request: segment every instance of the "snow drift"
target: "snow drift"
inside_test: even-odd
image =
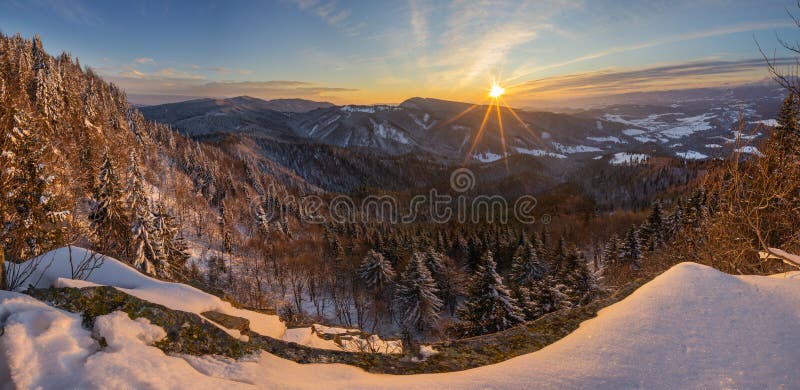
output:
[[[683,263],[676,266],[642,287],[627,298],[605,309],[567,337],[537,352],[521,356],[502,363],[454,373],[399,376],[371,374],[350,366],[316,364],[302,365],[264,353],[247,360],[235,361],[213,357],[168,356],[147,345],[159,335],[152,325],[135,322],[122,315],[105,319],[100,333],[115,343],[102,350],[88,339],[90,332],[82,328],[77,316],[51,308],[29,297],[14,293],[0,293],[0,323],[7,330],[0,342],[0,383],[10,380],[19,385],[53,387],[52,378],[64,376],[64,383],[92,387],[105,387],[90,378],[115,377],[114,386],[136,386],[146,383],[154,387],[201,388],[212,386],[278,388],[310,388],[324,385],[330,388],[575,388],[775,388],[800,386],[800,374],[794,366],[800,357],[800,281],[794,279],[798,274],[777,275],[773,277],[733,276],[694,263]],[[145,359],[149,361],[146,376],[160,380],[157,385],[140,378],[144,370],[134,366]],[[116,359],[113,354],[121,349],[131,356],[127,359]],[[52,369],[49,363],[58,356],[59,363]]]
[[[208,311],[213,311],[248,319],[250,323],[250,329],[258,334],[320,349],[358,351],[363,348],[364,340],[359,336],[354,336],[340,345],[332,341],[317,336],[310,327],[302,328],[288,329],[278,316],[237,308],[217,297],[185,284],[166,282],[151,278],[118,260],[78,247],[64,247],[44,254],[30,261],[38,263],[36,270],[28,278],[21,289],[31,286],[38,288],[59,287],[82,287],[102,285],[114,287],[132,296],[173,309],[198,314]],[[390,353],[398,353],[403,351],[399,341],[383,340],[374,335],[369,340],[369,345],[377,351],[384,351]],[[80,262],[87,263],[91,262],[98,265],[82,274],[82,280],[71,279]],[[235,337],[240,337],[239,331],[219,327]],[[19,266],[25,269],[26,263]]]

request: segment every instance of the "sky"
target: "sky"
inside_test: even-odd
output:
[[[50,53],[70,52],[105,78],[125,89],[133,103],[157,103],[199,97],[226,97],[246,95],[262,98],[301,98],[345,104],[396,103],[417,96],[481,103],[493,81],[507,88],[507,101],[518,106],[621,93],[743,84],[766,80],[768,75],[756,41],[770,57],[785,58],[788,53],[779,50],[778,37],[791,42],[800,40],[800,31],[786,11],[800,15],[794,0],[633,0],[437,0],[355,1],[333,0],[223,1],[166,1],[0,0],[0,32],[30,37],[38,33]]]

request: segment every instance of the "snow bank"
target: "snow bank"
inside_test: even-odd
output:
[[[77,316],[48,307],[34,299],[13,293],[0,293],[0,322],[6,329],[6,335],[0,338],[0,384],[10,380],[18,386],[109,388],[117,387],[196,388],[220,387],[297,388],[363,389],[382,388],[415,389],[446,388],[599,388],[794,388],[800,384],[800,373],[794,365],[800,357],[800,283],[793,277],[732,276],[698,264],[681,263],[640,288],[627,298],[601,311],[596,318],[586,321],[573,333],[544,349],[497,364],[455,373],[395,376],[368,373],[357,368],[336,364],[299,364],[265,353],[246,360],[235,361],[209,356],[167,356],[146,344],[159,334],[152,325],[132,321],[122,314],[105,315],[95,330],[115,342],[99,353]],[[4,360],[12,368],[3,371]]]
[[[129,388],[178,388],[207,389],[236,386],[234,382],[203,375],[181,358],[168,356],[155,347],[147,346],[165,336],[164,330],[144,320],[132,321],[125,313],[119,312],[97,317],[94,331],[97,337],[104,337],[109,345],[102,349],[92,336],[92,332],[82,327],[80,316],[53,308],[28,296],[8,291],[0,291],[0,323],[5,329],[5,333],[0,339],[0,380],[3,387],[56,389],[67,388],[104,389]]]
[[[185,284],[165,282],[150,278],[118,260],[79,247],[63,247],[47,253],[34,260],[40,262],[38,269],[28,280],[24,287],[30,284],[38,288],[56,287],[84,287],[88,284],[113,286],[135,297],[165,306],[171,309],[195,313],[214,311],[249,319],[251,330],[262,335],[280,339],[287,329],[277,316],[264,314],[235,308],[230,304],[217,297]],[[84,280],[70,280],[73,275],[70,264],[70,255],[74,263],[93,256],[102,261],[102,265],[90,273]]]
[[[113,286],[126,293],[141,299],[162,305],[174,310],[179,310],[199,314],[206,311],[214,311],[248,319],[250,323],[250,329],[258,334],[316,348],[357,352],[363,350],[364,345],[374,346],[375,351],[390,353],[402,353],[400,343],[392,340],[383,340],[375,336],[366,339],[360,336],[353,336],[339,344],[319,337],[310,327],[288,330],[283,322],[276,316],[237,308],[217,297],[185,284],[165,282],[150,278],[118,260],[78,247],[64,247],[47,253],[34,260],[40,262],[37,271],[29,277],[22,290],[30,284],[38,288],[58,287],[72,287],[79,288],[104,285]],[[82,279],[72,279],[73,275],[70,257],[74,264],[91,259],[98,262],[99,266]],[[219,326],[233,337],[240,338],[240,332]],[[320,329],[325,327],[321,325],[315,325]]]

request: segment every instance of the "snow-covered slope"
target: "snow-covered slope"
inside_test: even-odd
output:
[[[309,328],[288,329],[278,316],[237,308],[217,297],[185,284],[165,282],[150,278],[118,260],[78,247],[64,247],[47,253],[30,261],[38,264],[36,271],[32,273],[24,285],[23,289],[30,285],[38,288],[59,287],[83,287],[100,285],[113,286],[126,293],[141,299],[162,305],[174,310],[179,310],[199,314],[208,310],[248,319],[252,331],[261,335],[293,342],[317,348],[335,350],[359,350],[360,337],[356,337],[343,347],[330,340],[319,337]],[[400,343],[396,341],[386,341],[379,339],[371,339],[371,345],[375,346],[376,350],[396,353],[401,351]],[[87,272],[78,280],[72,279],[73,271],[80,262],[98,264],[91,272]],[[222,328],[235,337],[240,337],[238,331]],[[25,269],[29,263],[23,263],[20,268]]]
[[[168,356],[146,345],[159,337],[158,328],[114,313],[99,318],[94,331],[110,340],[109,347],[100,350],[89,337],[90,331],[81,328],[79,316],[48,307],[32,298],[14,293],[0,293],[0,322],[6,328],[0,343],[0,384],[10,379],[22,387],[76,385],[82,387],[146,386],[184,388],[237,387],[282,388],[420,388],[716,388],[792,388],[800,385],[800,374],[794,366],[800,357],[800,282],[795,275],[735,277],[694,263],[684,263],[674,267],[644,286],[622,301],[605,309],[567,337],[539,351],[498,364],[455,373],[396,376],[372,374],[345,365],[299,364],[264,353],[241,362],[212,357]]]

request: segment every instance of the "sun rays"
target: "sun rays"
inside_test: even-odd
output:
[[[493,111],[496,113],[496,120],[501,148],[506,171],[509,171],[507,143],[503,121],[501,107],[506,109],[511,115],[534,139],[539,140],[540,137],[531,130],[528,124],[524,122],[514,110],[508,105],[503,97],[509,92],[497,82],[492,82],[487,94],[490,100],[483,117],[481,124],[472,141],[464,160],[463,165],[467,165],[474,153],[486,130],[487,124]],[[450,123],[467,114],[467,113],[480,105],[472,105],[464,111],[444,123]]]

